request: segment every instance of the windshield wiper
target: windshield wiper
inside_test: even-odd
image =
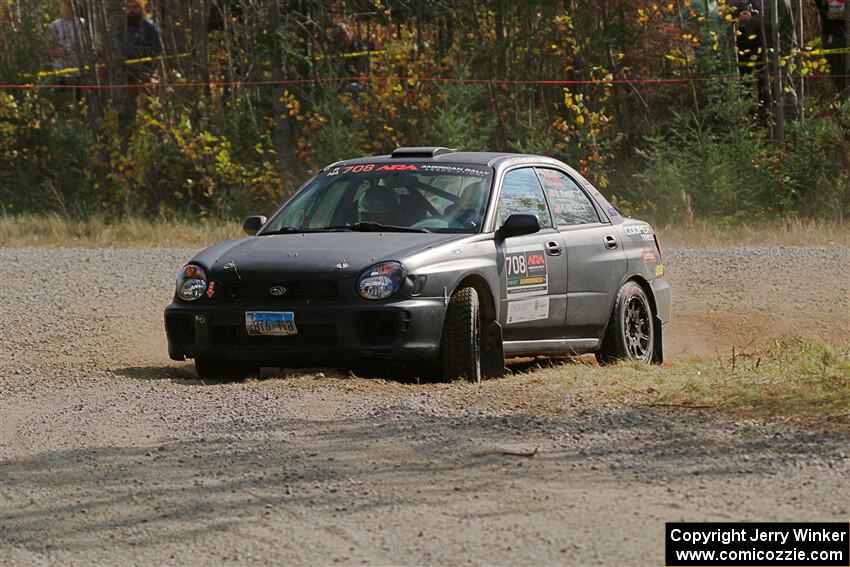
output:
[[[282,234],[292,234],[299,233],[316,232],[316,230],[310,229],[303,229],[292,227],[286,226],[288,227],[281,227],[281,228],[269,231],[265,231],[257,235],[260,236]]]
[[[424,233],[430,232],[429,230],[422,228],[407,227],[391,225],[386,225],[374,222],[366,221],[362,221],[350,224],[324,227],[324,230],[348,230],[364,232],[401,232]]]

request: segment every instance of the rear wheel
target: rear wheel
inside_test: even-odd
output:
[[[628,281],[620,289],[606,330],[601,349],[596,354],[597,361],[602,365],[622,360],[635,360],[649,364],[653,361],[655,346],[654,317],[649,299],[642,287],[633,281]]]
[[[466,287],[457,291],[452,295],[447,308],[440,346],[440,357],[441,373],[443,378],[449,380],[459,377],[465,377],[468,381],[481,382],[481,327],[479,303],[479,298],[475,289],[471,287]]]
[[[234,361],[210,358],[195,358],[195,368],[199,379],[204,380],[229,381],[240,381],[252,376],[260,376],[260,366],[249,362]]]

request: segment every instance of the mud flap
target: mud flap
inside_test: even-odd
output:
[[[661,365],[664,361],[663,352],[663,325],[661,319],[656,316],[654,319],[654,327],[655,325],[654,333],[656,338],[654,346],[652,363]]]
[[[505,369],[502,329],[498,322],[493,320],[483,321],[483,348],[481,364],[482,374],[487,377],[500,377],[504,375]]]

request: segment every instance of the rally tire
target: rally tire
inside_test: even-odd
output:
[[[653,362],[656,351],[654,317],[652,305],[643,288],[631,279],[620,288],[603,339],[601,348],[596,354],[597,361],[601,364],[609,364],[624,360],[633,360],[649,364]]]
[[[194,360],[197,375],[200,380],[209,381],[241,381],[253,376],[259,377],[260,373],[260,366],[251,363],[201,357]]]
[[[480,382],[482,376],[481,363],[481,326],[479,300],[478,294],[473,287],[465,287],[455,292],[450,299],[447,307],[441,340],[440,351],[440,362],[442,378],[448,380],[462,377],[472,382]]]

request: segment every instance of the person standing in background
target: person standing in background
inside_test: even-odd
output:
[[[147,0],[128,0],[126,4],[127,20],[127,50],[126,56],[129,60],[159,56],[163,51],[163,46],[160,31],[152,20],[146,18],[145,11]],[[133,83],[141,83],[146,82],[153,72],[155,62],[128,64],[128,82]]]
[[[758,0],[737,0],[733,5],[733,14],[737,21],[737,31],[736,46],[738,51],[739,71],[742,76],[755,75],[758,83],[759,106],[763,107],[768,101],[768,75],[769,65],[765,67],[766,60],[772,57],[775,46],[772,19],[773,2]],[[778,54],[783,57],[790,55],[796,48],[797,42],[790,0],[776,0],[778,27]],[[789,116],[793,116],[796,108],[796,94],[790,84],[786,84],[787,93],[774,93],[773,97],[780,96]]]
[[[61,6],[61,16],[49,24],[47,30],[48,53],[51,59],[51,66],[53,70],[58,71],[76,67],[76,71],[61,75],[63,79],[74,81],[81,76],[79,55],[81,47],[80,43],[79,32],[84,24],[83,18],[74,18],[74,7],[71,0],[64,0]]]
[[[815,0],[820,14],[822,39],[822,47],[827,50],[844,48],[848,47],[846,33],[846,19],[845,12],[848,8],[846,0]],[[832,53],[825,56],[830,67],[830,72],[837,91],[841,92],[848,87],[850,80],[844,74],[844,53]]]
[[[331,46],[334,51],[331,56],[338,73],[345,75],[350,81],[345,90],[356,97],[365,87],[358,78],[368,76],[370,72],[371,62],[369,53],[370,45],[359,39],[345,23],[337,22],[333,28],[331,38]]]

